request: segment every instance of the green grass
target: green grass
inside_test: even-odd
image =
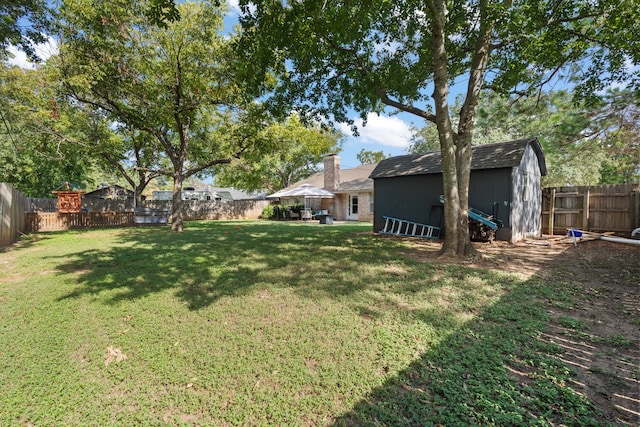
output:
[[[410,255],[415,248],[411,242],[371,235],[369,224],[330,225],[246,221],[188,222],[183,233],[172,233],[165,228],[141,228],[77,231],[43,234],[23,240],[17,248],[0,252],[0,425],[321,425],[551,425],[597,425],[598,416],[591,404],[563,384],[573,373],[551,356],[555,350],[537,340],[549,318],[536,300],[553,291],[555,284],[451,264],[420,262]],[[109,347],[127,355],[126,361],[105,363]]]

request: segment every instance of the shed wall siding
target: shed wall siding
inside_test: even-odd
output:
[[[443,209],[439,199],[443,191],[442,174],[437,174],[375,179],[374,231],[381,231],[384,227],[384,215],[435,226],[443,227]],[[506,226],[509,222],[509,206],[511,202],[511,169],[495,169],[491,170],[472,171],[469,195],[469,205],[474,208],[490,214],[497,213],[497,216]]]
[[[383,216],[389,216],[425,224],[440,226],[440,216],[438,212],[441,212],[439,197],[443,189],[441,173],[430,175],[405,176],[374,179],[374,231],[378,232],[384,228],[384,221]],[[437,207],[432,215],[432,205]]]

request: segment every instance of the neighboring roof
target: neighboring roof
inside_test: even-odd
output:
[[[113,192],[115,190],[128,194],[132,195],[135,193],[131,190],[116,184],[112,185],[101,185],[98,189],[85,193],[85,197],[90,197],[94,195],[99,195],[105,193]]]
[[[373,191],[373,180],[369,176],[378,164],[369,164],[361,165],[357,167],[348,169],[340,169],[340,183],[337,189],[332,193],[362,192],[369,191]],[[310,184],[317,187],[324,188],[324,171],[321,171],[288,187],[282,190],[287,190],[292,189],[304,184]]]
[[[209,187],[208,188],[200,191],[209,191],[217,193],[222,195],[222,194],[226,193],[230,194],[231,198],[234,200],[260,199],[264,199],[265,193],[249,193],[233,188]]]
[[[333,193],[342,193],[362,191],[373,191],[373,180],[369,177],[371,173],[376,167],[377,163],[369,164],[361,165],[355,168],[349,169],[342,169],[340,172],[340,183],[338,187]]]
[[[251,194],[243,191],[232,188],[210,187],[202,188],[191,190],[183,189],[183,192],[194,193],[217,195],[222,198],[236,200],[259,200],[264,199],[265,193],[255,193]],[[154,190],[153,193],[156,194],[167,193],[172,194],[172,190]]]
[[[506,142],[476,146],[472,147],[472,155],[471,170],[510,168],[520,165],[527,145],[531,145],[537,157],[541,175],[546,176],[546,164],[541,146],[536,138],[531,138]],[[442,173],[440,151],[420,154],[397,156],[382,160],[371,174],[370,179],[404,176]]]

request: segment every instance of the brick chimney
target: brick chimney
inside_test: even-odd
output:
[[[324,189],[330,191],[335,191],[338,187],[340,183],[340,158],[335,154],[331,154],[324,158]]]

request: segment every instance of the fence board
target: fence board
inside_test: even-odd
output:
[[[550,234],[565,234],[568,228],[579,228],[586,231],[601,232],[613,232],[627,238],[632,230],[640,226],[640,207],[636,206],[640,197],[640,184],[623,184],[621,185],[543,188],[543,210],[542,215],[543,233]]]
[[[241,219],[245,218],[252,219],[258,219],[260,216],[264,207],[271,203],[267,200],[244,200],[222,201],[209,201],[185,200],[181,202],[181,209],[184,220],[210,220]],[[152,200],[147,200],[143,202],[142,207],[165,210],[171,211],[172,201]]]
[[[42,212],[32,212],[26,214],[26,222],[25,227],[28,232],[35,232],[56,231],[82,228],[103,227],[109,227],[130,226],[134,226],[133,216],[133,212],[86,212],[74,213]]]
[[[0,247],[11,245],[16,241],[19,233],[24,231],[24,208],[23,202],[24,196],[9,183],[0,183]]]
[[[25,229],[29,232],[50,231],[56,231],[83,228],[100,227],[135,226],[133,209],[132,211],[117,211],[109,212],[95,211],[75,213],[41,212],[30,212],[25,215],[26,219]],[[238,201],[183,201],[181,206],[183,214],[185,220],[222,219],[237,219],[246,218],[257,219],[260,215],[264,206],[268,205],[270,201],[262,200],[242,200]],[[143,206],[150,208],[171,210],[171,201],[144,201]],[[103,209],[99,205],[95,208]]]

